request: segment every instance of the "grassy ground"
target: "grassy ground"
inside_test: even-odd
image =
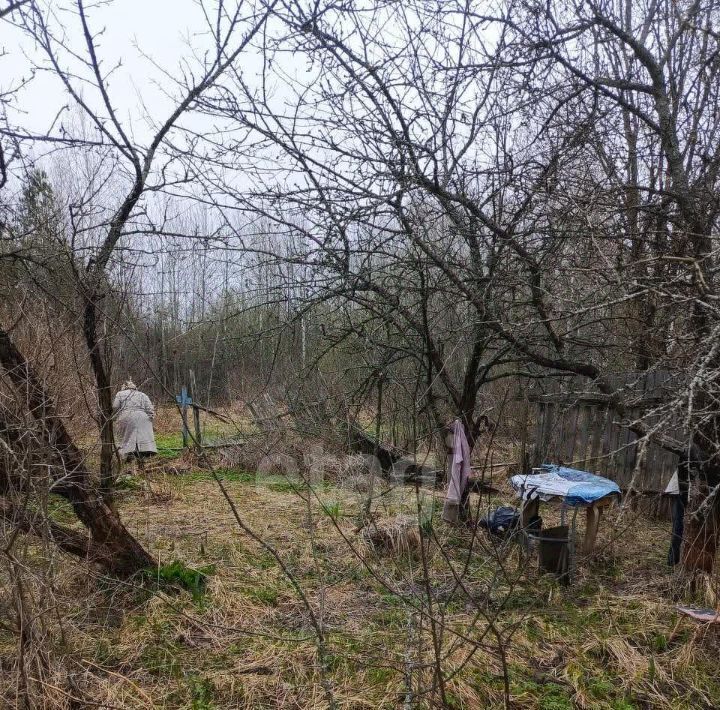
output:
[[[450,708],[720,708],[719,645],[716,631],[679,620],[672,599],[673,579],[664,563],[670,526],[627,514],[618,524],[617,511],[610,513],[600,532],[597,555],[580,563],[574,585],[564,589],[551,577],[538,575],[535,560],[521,560],[519,546],[446,526],[440,519],[441,498],[430,490],[376,488],[372,508],[378,528],[390,530],[390,541],[403,542],[402,522],[421,520],[424,555],[412,546],[419,539],[417,523],[402,544],[392,553],[372,547],[358,527],[367,496],[328,482],[310,492],[281,476],[260,476],[232,468],[217,472],[242,521],[270,550],[240,528],[216,480],[177,452],[181,444],[176,410],[159,410],[156,426],[159,455],[149,476],[123,477],[117,504],[128,527],[158,560],[159,569],[129,583],[100,577],[86,566],[30,539],[21,547],[27,614],[34,613],[46,657],[43,656],[45,707],[202,708],[327,708],[331,698],[339,708],[439,707],[442,693],[433,689],[433,625],[445,681],[444,702]],[[17,635],[3,627],[0,607],[0,690],[12,708],[18,681]],[[68,504],[58,499],[48,504],[49,515],[66,525],[75,521]],[[213,421],[203,421],[207,438],[232,436],[238,428]],[[320,645],[308,609],[272,550],[298,584],[323,634]],[[509,490],[482,506],[513,502]],[[545,507],[542,512],[548,526],[556,522],[557,512]]]
[[[605,521],[595,559],[580,563],[576,583],[567,589],[520,561],[516,544],[498,548],[491,540],[443,525],[431,491],[420,491],[421,518],[426,538],[426,573],[419,553],[403,549],[392,555],[370,548],[355,531],[364,496],[326,484],[306,501],[283,477],[262,478],[232,470],[220,474],[243,522],[276,550],[301,587],[326,637],[321,648],[307,610],[273,554],[240,529],[215,480],[200,470],[177,476],[153,475],[149,487],[140,479],[123,491],[118,505],[129,528],[155,555],[162,570],[202,569],[208,574],[206,587],[191,591],[142,579],[128,584],[89,575],[87,568],[67,558],[55,558],[54,609],[46,624],[52,643],[51,664],[58,679],[72,677],[73,694],[109,708],[327,708],[330,694],[339,708],[439,706],[440,692],[431,693],[433,673],[432,637],[427,609],[430,588],[445,681],[445,702],[455,708],[504,707],[506,673],[513,708],[709,708],[720,707],[717,634],[678,619],[670,594],[672,580],[664,564],[669,525],[627,517],[619,526]],[[378,524],[395,523],[398,513],[418,510],[413,489],[382,492],[374,504]],[[0,664],[11,669],[17,647],[12,636],[0,630]],[[449,563],[464,580],[459,590]],[[32,562],[40,567],[48,562],[38,553]],[[68,516],[59,504],[52,515]]]

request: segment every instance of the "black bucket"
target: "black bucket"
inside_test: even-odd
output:
[[[558,575],[562,583],[569,583],[569,559],[570,555],[569,542],[569,526],[563,525],[544,529],[536,533],[531,533],[531,538],[538,541],[539,570],[543,572],[548,572]]]

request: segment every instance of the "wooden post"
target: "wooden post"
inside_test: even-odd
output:
[[[195,444],[199,449],[202,445],[202,436],[200,418],[200,411],[199,407],[195,404],[193,404],[193,414],[195,437]]]
[[[527,448],[528,430],[529,408],[529,402],[526,396],[523,400],[521,419],[522,423],[519,460],[517,463],[517,473],[526,473],[528,469],[528,455]]]
[[[527,528],[531,520],[537,516],[539,512],[539,497],[531,500],[524,500],[521,507],[521,526],[523,530]]]
[[[195,445],[199,449],[202,445],[202,437],[200,419],[200,410],[196,402],[193,400],[193,417]],[[190,369],[189,372],[191,388],[191,395],[195,398],[196,388],[197,390],[194,370]]]
[[[452,430],[450,427],[446,427],[444,438],[446,453],[446,482],[449,484],[452,471],[453,458],[454,454],[454,450],[453,446],[454,442],[454,435]]]
[[[192,398],[188,395],[187,388],[183,386],[179,395],[176,395],[176,401],[180,406],[180,410],[182,422],[182,444],[184,449],[188,446],[189,434],[187,419],[187,411],[188,405],[192,404]]]
[[[602,512],[602,508],[595,503],[587,508],[586,513],[587,517],[585,537],[583,543],[583,554],[591,554],[594,549],[600,520]]]

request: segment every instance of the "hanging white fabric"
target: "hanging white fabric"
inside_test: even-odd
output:
[[[453,449],[447,493],[443,513],[443,519],[449,522],[456,522],[459,516],[461,503],[469,480],[471,468],[470,455],[470,449],[462,423],[459,419],[456,419],[451,426],[453,434]]]

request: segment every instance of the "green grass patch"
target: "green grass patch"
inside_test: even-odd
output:
[[[50,494],[47,505],[48,516],[53,521],[59,524],[67,525],[72,523],[77,522],[77,518],[70,503],[63,498],[54,494]]]
[[[266,485],[268,489],[274,492],[285,493],[296,493],[303,490],[304,484],[300,481],[290,481],[287,480],[283,481],[275,481],[271,482],[261,481],[257,481]]]
[[[158,456],[162,458],[174,458],[178,456],[182,448],[182,436],[180,432],[176,433],[168,434],[157,434],[155,438]]]
[[[175,644],[170,642],[165,638],[161,637],[157,643],[145,647],[140,655],[139,660],[142,668],[150,674],[160,676],[166,676],[178,678],[182,676],[183,670],[179,658],[182,650]]]
[[[211,680],[195,676],[191,676],[188,680],[191,698],[191,706],[192,710],[211,710],[216,707],[213,703],[213,699],[215,688]]]
[[[323,513],[325,514],[333,520],[336,521],[342,516],[342,506],[341,502],[337,501],[321,503]]]
[[[277,590],[270,587],[262,586],[250,588],[246,593],[246,595],[253,600],[267,606],[276,607],[278,603],[279,595]]]
[[[532,696],[535,700],[537,706],[543,710],[573,710],[574,706],[571,696],[571,688],[552,682],[543,682],[543,679],[537,680],[528,676],[527,670],[520,666],[513,665],[511,673],[511,691],[513,696],[523,700],[528,696]],[[502,682],[502,677],[494,677],[493,683]]]
[[[122,491],[136,491],[142,489],[142,482],[138,477],[130,475],[120,475],[115,482],[114,486],[115,490]]]
[[[196,569],[191,568],[178,559],[170,563],[157,568],[146,570],[145,578],[159,585],[181,588],[191,592],[194,601],[198,601],[205,595],[208,576],[214,573],[215,569],[212,565],[206,566]]]
[[[256,478],[256,474],[238,469],[221,468],[223,469],[217,469],[213,472],[204,470],[195,470],[182,475],[181,480],[184,482],[190,483],[210,481],[214,481],[216,475],[222,482],[245,483],[253,482]]]
[[[381,684],[386,684],[393,680],[396,674],[394,669],[386,667],[372,667],[368,669],[368,678],[372,683]]]
[[[250,550],[243,550],[243,558],[248,566],[261,570],[265,570],[273,568],[277,563],[272,554],[265,550],[254,552]]]

